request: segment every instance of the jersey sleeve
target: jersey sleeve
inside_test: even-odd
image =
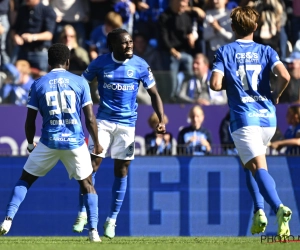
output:
[[[31,86],[30,90],[29,90],[27,102],[27,107],[35,110],[39,110],[39,105],[37,92],[36,87],[35,81]]]
[[[270,68],[272,71],[272,73],[274,68],[277,64],[282,63],[280,60],[280,59],[276,51],[270,47],[269,47],[268,51],[269,63]]]
[[[86,80],[84,79],[83,79],[82,83],[83,89],[82,98],[81,102],[82,100],[82,108],[90,104],[93,104],[92,101],[91,97],[90,88]]]
[[[92,82],[93,80],[97,75],[98,70],[99,66],[98,68],[98,62],[99,64],[98,60],[99,56],[98,58],[94,60],[88,65],[87,69],[83,72],[82,77],[84,77],[88,82]]]
[[[224,76],[224,62],[222,52],[222,48],[219,48],[216,52],[214,56],[212,72],[218,72]]]
[[[145,62],[144,61],[141,65],[140,80],[142,82],[145,89],[149,89],[155,85],[156,84],[155,81],[152,71],[149,65]]]

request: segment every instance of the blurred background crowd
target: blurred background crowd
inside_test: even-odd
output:
[[[214,52],[221,46],[235,40],[231,27],[230,13],[233,7],[251,5],[260,12],[260,19],[254,37],[255,42],[269,45],[276,50],[290,72],[291,82],[280,99],[280,103],[294,103],[300,101],[300,0],[0,0],[0,104],[26,105],[27,95],[33,80],[48,72],[47,51],[52,43],[60,42],[65,44],[71,49],[71,62],[70,71],[80,76],[89,63],[99,55],[108,52],[106,37],[111,30],[121,27],[125,29],[132,35],[134,44],[134,53],[147,61],[156,79],[158,89],[164,103],[187,103],[197,105],[188,113],[192,128],[183,128],[178,136],[177,141],[182,145],[192,145],[194,149],[177,149],[177,153],[183,154],[194,153],[202,155],[211,152],[209,131],[200,127],[204,117],[202,105],[227,105],[227,97],[225,91],[215,92],[209,88],[209,83]],[[170,154],[171,133],[158,138],[151,133],[146,136],[147,154]],[[146,91],[141,86],[137,99],[138,103],[150,105],[150,100]],[[97,82],[92,82],[91,91],[94,102],[98,103]],[[236,153],[228,135],[222,135],[226,137],[229,147],[224,149],[234,154]],[[198,143],[195,130],[205,139]],[[228,126],[228,114],[221,125]],[[149,119],[150,128],[155,118]],[[276,91],[276,86],[271,87]],[[189,134],[188,138],[184,133]]]

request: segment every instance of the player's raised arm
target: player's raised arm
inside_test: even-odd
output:
[[[279,63],[275,65],[273,69],[273,73],[277,76],[275,82],[276,89],[273,94],[273,96],[275,104],[277,104],[279,101],[279,97],[280,97],[287,86],[290,80],[290,76],[287,70],[283,64],[281,63]]]

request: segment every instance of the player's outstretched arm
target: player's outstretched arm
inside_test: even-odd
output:
[[[25,125],[25,130],[26,138],[28,143],[31,147],[28,146],[28,150],[30,153],[34,149],[35,145],[33,141],[34,139],[36,129],[36,125],[35,123],[38,111],[30,108],[28,108],[26,120]]]
[[[213,74],[212,75],[210,79],[210,88],[215,91],[222,91],[220,90],[225,89],[222,83],[223,83],[223,75],[220,73],[215,71],[211,73]]]
[[[279,98],[282,94],[286,87],[287,87],[290,80],[290,76],[287,70],[283,64],[282,63],[278,63],[273,69],[273,73],[277,76],[275,82],[274,86],[276,86],[276,90],[273,92],[273,96],[275,104],[276,104],[279,102]]]
[[[165,133],[166,131],[165,125],[164,122],[164,113],[163,104],[160,96],[157,90],[157,88],[155,84],[154,86],[149,89],[147,89],[148,94],[150,95],[151,99],[152,106],[157,115],[158,119],[159,119],[159,123],[156,128],[156,132],[159,133]]]
[[[94,151],[93,153],[97,155],[101,153],[102,153],[103,149],[101,145],[99,144],[98,133],[97,125],[95,117],[93,113],[92,104],[91,104],[84,106],[83,110],[85,117],[85,121],[86,127],[94,143]]]

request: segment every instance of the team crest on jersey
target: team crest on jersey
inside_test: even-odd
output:
[[[128,70],[127,72],[127,76],[130,77],[132,77],[134,73],[133,70]]]

